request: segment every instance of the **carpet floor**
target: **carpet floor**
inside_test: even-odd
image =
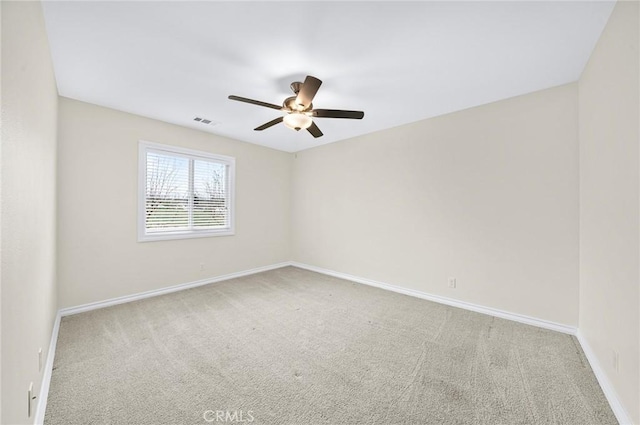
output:
[[[45,425],[100,424],[200,424],[215,423],[292,424],[613,424],[617,422],[575,337],[406,296],[292,267],[285,268],[62,318],[45,419]]]

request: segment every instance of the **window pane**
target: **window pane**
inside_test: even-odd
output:
[[[216,236],[234,235],[232,203],[235,162],[234,158],[182,148],[140,141],[139,146],[141,172],[140,190],[138,242],[161,240]]]
[[[150,232],[158,231],[187,230],[189,226],[189,160],[185,158],[165,155],[152,152],[148,152],[146,166],[146,229]]]
[[[200,160],[194,160],[193,184],[194,192],[193,226],[197,228],[219,228],[228,226],[227,183],[227,177],[226,166],[223,164]]]

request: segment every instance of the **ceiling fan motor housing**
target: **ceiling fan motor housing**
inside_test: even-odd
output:
[[[289,111],[306,111],[311,110],[313,109],[313,105],[311,102],[308,107],[301,109],[301,106],[296,103],[297,96],[293,96],[285,99],[283,103],[283,107]]]

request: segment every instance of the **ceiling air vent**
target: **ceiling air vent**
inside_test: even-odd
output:
[[[204,118],[199,117],[195,117],[194,120],[194,121],[199,122],[206,125],[213,125],[211,126],[218,124],[217,122]]]

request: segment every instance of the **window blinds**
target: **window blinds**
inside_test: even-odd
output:
[[[146,150],[145,223],[145,229],[147,234],[166,232],[182,232],[217,229],[225,229],[230,227],[229,206],[229,167],[226,163],[209,159],[160,151]]]

